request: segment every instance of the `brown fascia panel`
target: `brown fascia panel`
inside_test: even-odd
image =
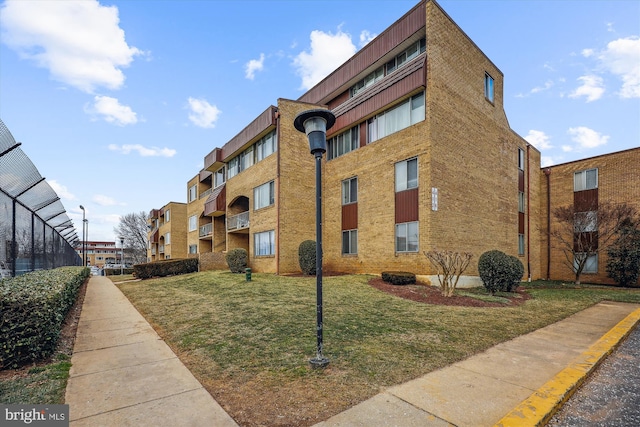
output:
[[[222,159],[227,160],[236,154],[248,143],[260,135],[276,125],[276,119],[277,107],[273,106],[270,106],[239,133],[229,141],[222,147]]]

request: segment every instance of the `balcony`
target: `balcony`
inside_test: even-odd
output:
[[[164,245],[160,245],[159,248],[159,253],[164,253],[165,249],[165,246]]]
[[[226,218],[227,226],[227,232],[243,230],[249,228],[249,211],[245,211],[237,215],[231,216]]]
[[[204,216],[220,216],[226,213],[226,185],[222,184],[214,189],[210,194],[204,205]]]
[[[211,236],[212,232],[213,224],[209,223],[199,227],[199,238],[204,238],[210,236]]]
[[[151,254],[154,255],[156,254],[156,249],[157,248],[153,247],[151,249]]]

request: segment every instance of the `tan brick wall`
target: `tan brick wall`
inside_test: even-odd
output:
[[[229,269],[225,258],[225,254],[218,252],[210,252],[206,253],[199,253],[199,271],[222,270],[227,270]]]
[[[187,205],[184,203],[171,202],[163,207],[165,213],[168,209],[170,212],[170,218],[169,222],[164,222],[159,228],[160,236],[160,242],[164,241],[163,237],[169,231],[171,237],[170,244],[165,244],[165,248],[164,257],[169,256],[173,259],[187,258]]]
[[[549,177],[551,201],[551,210],[558,207],[573,205],[574,185],[573,181],[575,172],[598,167],[598,198],[600,203],[606,201],[616,204],[624,202],[634,206],[640,212],[640,154],[640,148],[636,148],[550,167],[551,172]],[[566,259],[559,243],[552,236],[551,241],[551,257],[549,277],[554,280],[564,280],[571,281],[575,279],[573,271],[566,263]],[[542,274],[546,276],[547,262],[547,241],[546,235],[547,223],[547,182],[543,169],[540,173],[540,187],[542,192],[541,205],[541,234]],[[607,277],[606,268],[607,258],[605,249],[600,251],[598,259],[598,274],[582,273],[581,281],[587,283],[601,283],[610,284],[614,282]],[[557,226],[551,213],[551,224],[552,230]]]

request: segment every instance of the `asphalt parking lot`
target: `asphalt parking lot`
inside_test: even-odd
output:
[[[640,427],[640,326],[637,325],[628,337],[597,369],[565,404],[547,425],[555,427],[573,426]]]

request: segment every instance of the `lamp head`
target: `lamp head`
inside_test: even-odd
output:
[[[298,131],[306,133],[309,140],[310,152],[315,155],[321,157],[326,151],[326,131],[334,125],[336,119],[333,113],[329,110],[317,109],[304,111],[298,114],[294,120],[294,126]]]

